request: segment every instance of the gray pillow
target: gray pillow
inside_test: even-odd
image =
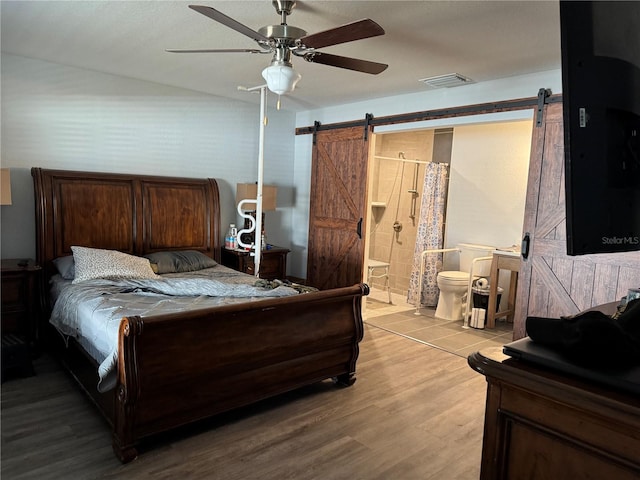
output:
[[[153,268],[155,264],[154,271],[159,274],[170,273],[177,273],[195,271],[213,267],[217,265],[215,261],[201,252],[193,250],[184,250],[182,251],[167,251],[148,254],[144,256],[151,262]]]
[[[53,262],[59,273],[63,278],[69,280],[73,280],[75,276],[75,268],[73,255],[68,255],[70,256],[59,257],[53,260]]]

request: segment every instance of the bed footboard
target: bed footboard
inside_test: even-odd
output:
[[[353,286],[281,298],[149,318],[131,317],[123,319],[120,327],[118,373],[113,438],[114,452],[125,463],[137,457],[137,445],[146,437],[313,383],[330,378],[345,386],[354,384],[358,345],[363,337],[361,297],[370,291],[365,283]]]

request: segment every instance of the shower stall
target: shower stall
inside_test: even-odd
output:
[[[420,221],[420,206],[426,166],[429,162],[450,163],[453,128],[442,129],[380,134],[374,136],[374,154],[371,158],[369,180],[370,203],[368,241],[368,259],[388,264],[387,276],[371,276],[369,282],[372,287],[384,289],[387,281],[391,292],[406,297],[410,282],[417,234]]]

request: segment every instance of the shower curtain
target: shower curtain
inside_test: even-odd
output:
[[[442,254],[435,254],[426,256],[422,286],[422,291],[418,293],[419,283],[421,255],[424,250],[442,248],[444,232],[443,232],[448,174],[448,164],[431,162],[427,164],[425,172],[419,221],[408,293],[407,301],[417,306],[436,306],[439,293],[436,281],[437,274],[442,267]]]

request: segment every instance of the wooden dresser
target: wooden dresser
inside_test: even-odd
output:
[[[530,365],[504,355],[501,348],[490,348],[470,355],[468,360],[471,367],[486,376],[488,382],[481,470],[481,479],[492,480],[610,479],[623,480],[640,479],[640,397],[630,392],[618,392],[561,373]]]
[[[37,332],[40,298],[38,292],[39,284],[38,280],[41,270],[40,266],[36,265],[32,259],[1,259],[1,294],[2,334],[18,334],[22,336],[30,343],[34,343],[37,339]]]
[[[277,279],[284,280],[286,277],[286,263],[287,255],[290,250],[282,247],[271,246],[271,248],[263,250],[260,265],[260,278],[272,280]],[[253,257],[251,257],[248,251],[234,250],[230,250],[223,248],[221,254],[221,259],[223,265],[251,275],[255,274],[255,267]]]
[[[27,375],[33,375],[33,370],[31,360],[32,353],[38,352],[38,327],[40,310],[39,306],[40,298],[38,291],[41,268],[30,259],[2,259],[0,276],[1,284],[0,294],[1,298],[2,356],[2,382],[5,378],[5,374],[11,371],[17,371]]]

